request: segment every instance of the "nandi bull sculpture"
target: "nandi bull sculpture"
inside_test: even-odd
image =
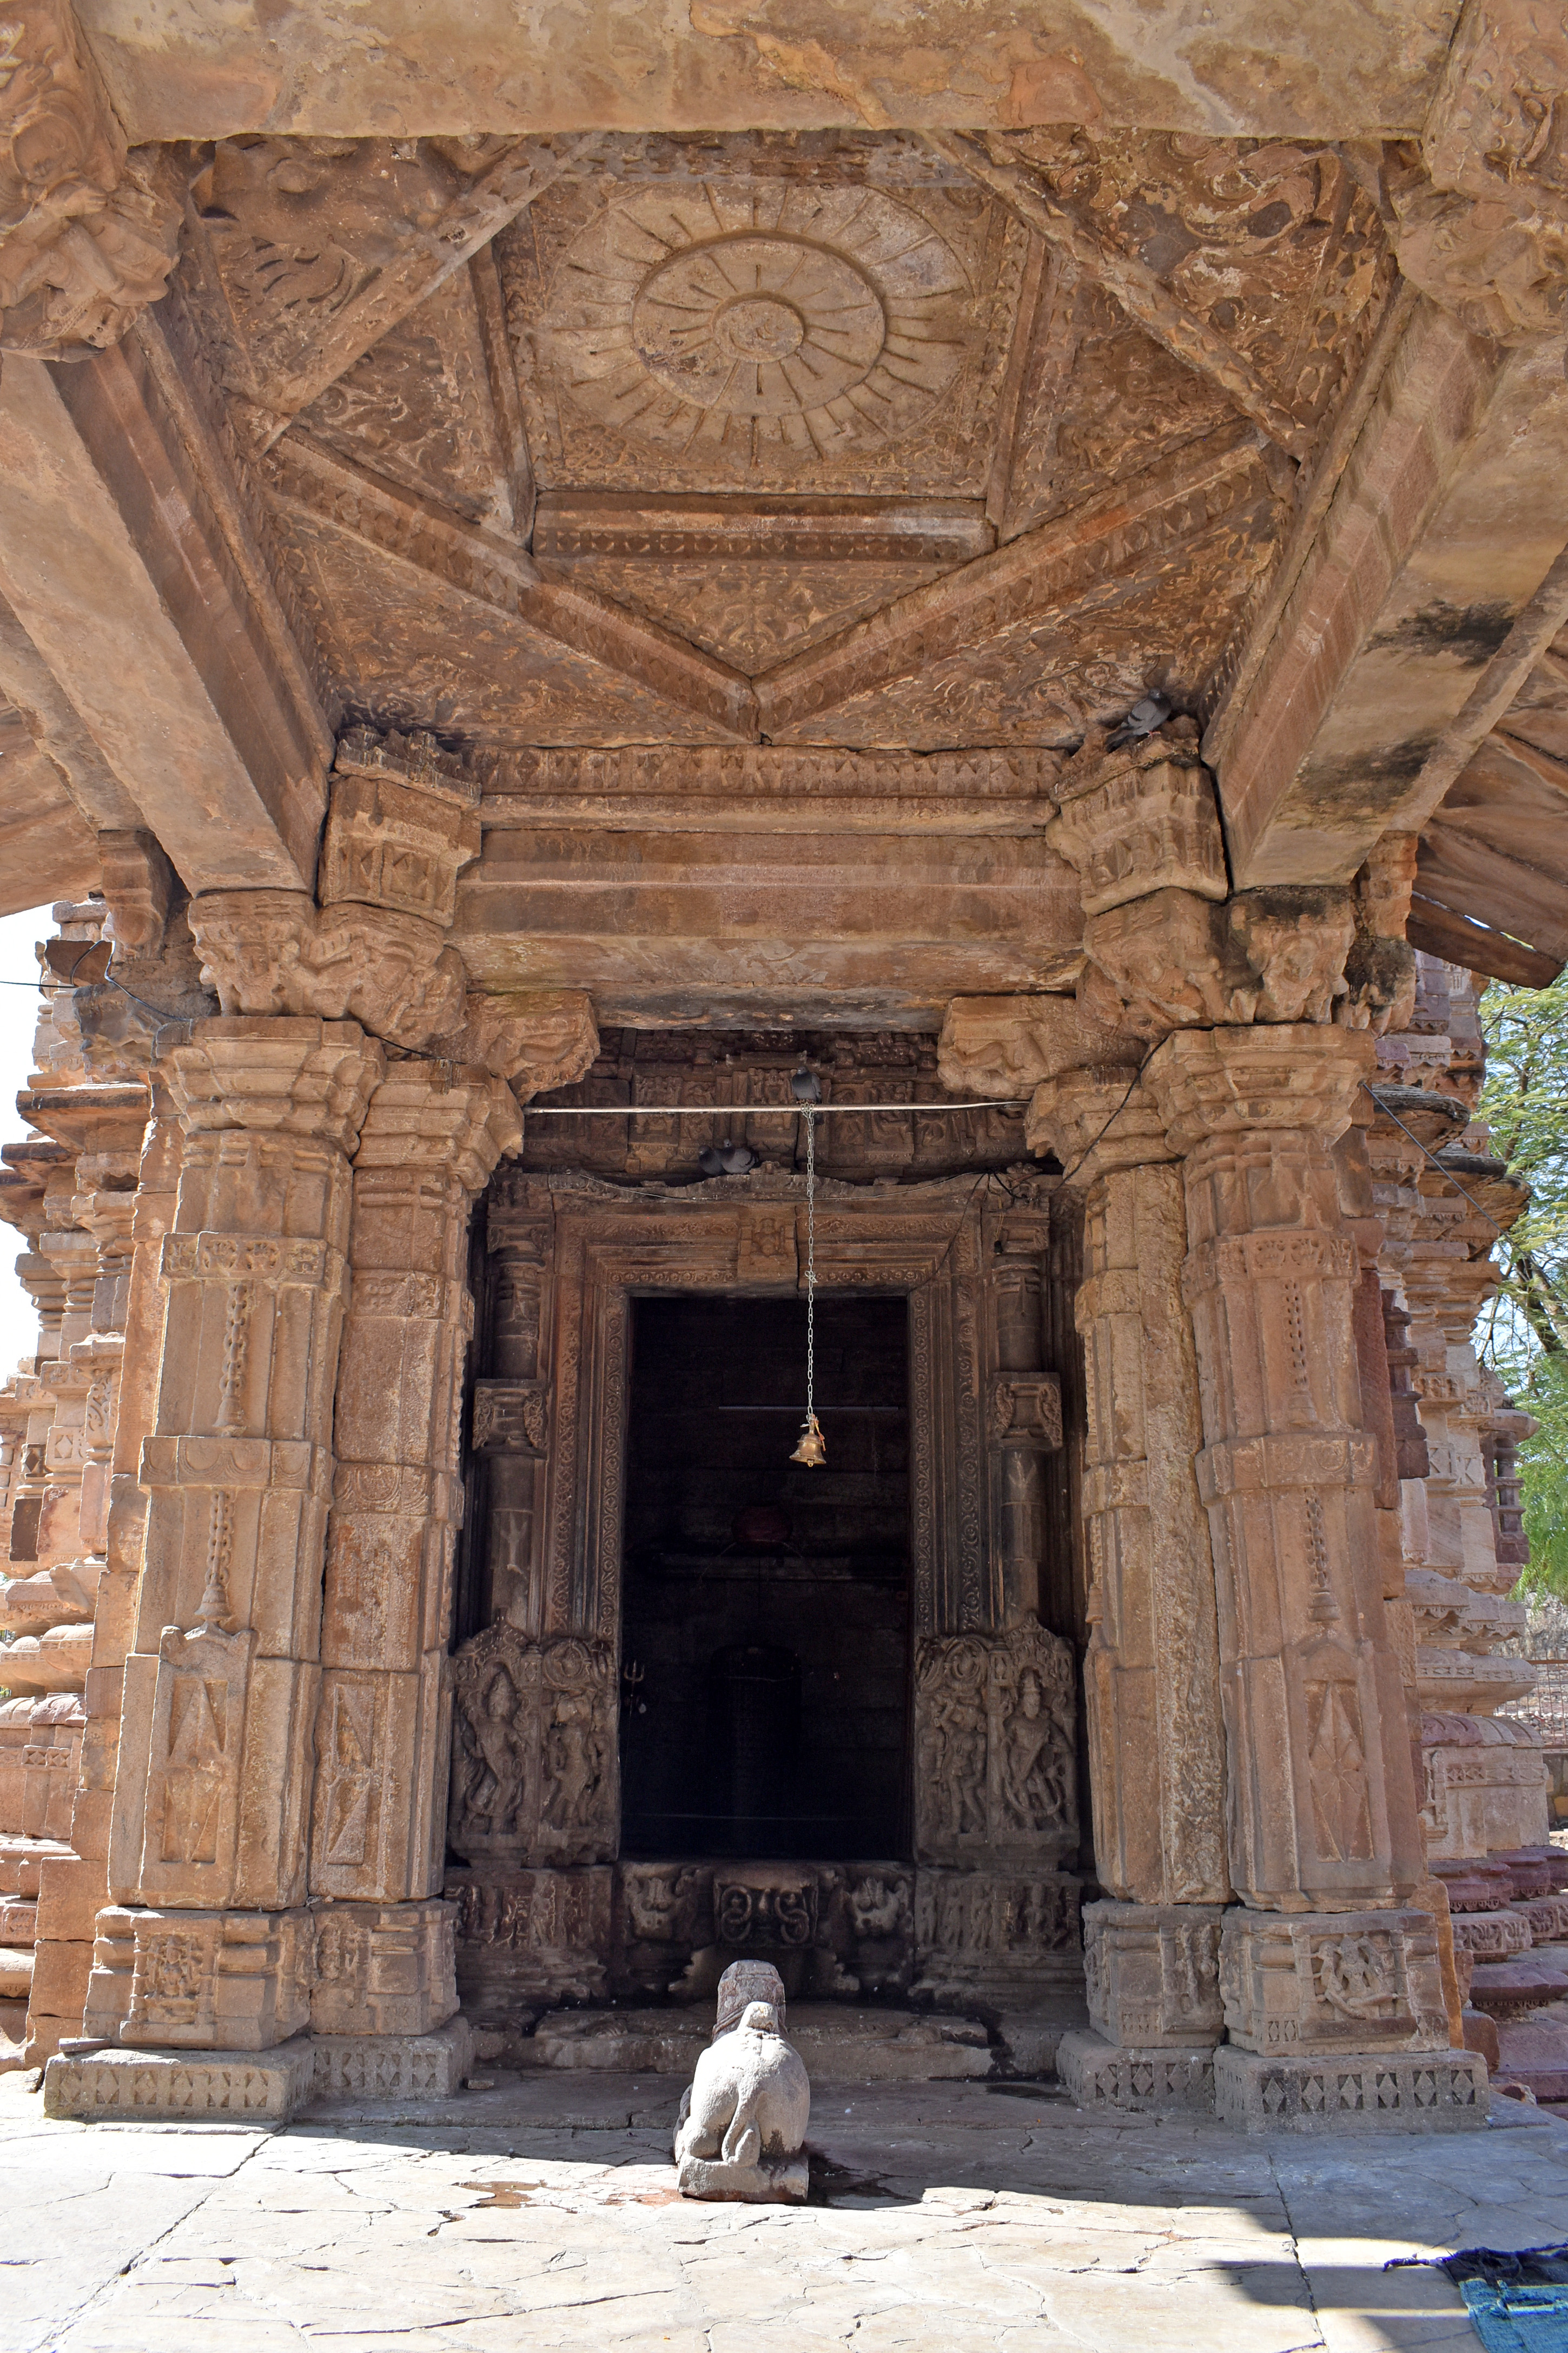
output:
[[[713,2040],[698,2060],[692,2084],[680,2101],[674,2150],[681,2194],[697,2199],[749,2202],[801,2202],[807,2193],[808,2169],[804,2146],[810,2108],[810,2087],[803,2061],[784,2037],[784,2000],[783,1983],[766,1965],[741,1962],[726,1970],[720,1985],[719,2013]]]

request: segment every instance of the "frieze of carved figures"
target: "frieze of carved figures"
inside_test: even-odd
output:
[[[614,1662],[608,1644],[575,1635],[555,1635],[535,1642],[503,1622],[488,1628],[460,1649],[457,1660],[449,1841],[459,1855],[523,1864],[592,1862],[613,1853],[616,1830],[616,1712]]]
[[[1079,1948],[1080,1883],[1068,1873],[1035,1873],[1016,1876],[979,1870],[921,1870],[915,1877],[914,1922],[920,1989],[936,1992],[1026,1975],[1038,1981],[1055,1977],[1068,1982],[1082,1968]]]
[[[169,156],[153,148],[129,153],[67,0],[14,0],[0,26],[0,349],[54,359],[79,357],[118,342],[142,309],[161,298],[177,256],[181,209]]]
[[[921,1861],[952,1862],[1015,1857],[1049,1865],[1076,1846],[1078,1837],[1072,1652],[1069,1644],[1037,1625],[1023,1625],[1002,1634],[935,1635],[921,1641],[916,1665],[917,1851]]]

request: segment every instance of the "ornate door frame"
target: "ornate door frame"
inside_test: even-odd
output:
[[[487,1244],[509,1294],[535,1290],[536,1364],[520,1377],[482,1377],[476,1386],[474,1445],[487,1454],[531,1453],[544,1468],[534,1537],[535,1634],[574,1632],[618,1644],[630,1299],[664,1291],[797,1295],[803,1287],[805,1215],[802,1180],[784,1175],[749,1180],[743,1199],[714,1198],[708,1187],[629,1197],[622,1187],[537,1176],[504,1171],[489,1202]],[[914,1636],[999,1629],[1006,1618],[993,1456],[1010,1436],[1029,1368],[999,1367],[998,1290],[1026,1254],[1043,1266],[1050,1245],[1048,1201],[995,1208],[972,1179],[948,1179],[896,1190],[826,1184],[818,1190],[816,1244],[819,1289],[841,1293],[863,1289],[906,1293],[910,1303],[911,1579]],[[999,1275],[994,1265],[1003,1240],[1011,1252]]]

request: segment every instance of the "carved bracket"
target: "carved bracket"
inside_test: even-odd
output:
[[[130,153],[67,0],[19,0],[0,26],[0,349],[56,360],[76,358],[117,342],[142,309],[161,298],[176,257],[181,212],[157,150]]]

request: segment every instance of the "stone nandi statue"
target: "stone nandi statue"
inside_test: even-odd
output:
[[[810,2087],[803,2061],[783,2036],[784,1989],[777,1985],[778,2000],[749,1999],[736,2019],[738,1987],[727,1983],[741,1971],[760,1976],[753,1966],[742,1963],[721,1980],[716,2037],[697,2063],[692,2084],[682,2099],[674,2146],[680,2192],[697,2199],[749,2202],[799,2202],[805,2197],[809,2172],[803,2147],[810,2110]]]

